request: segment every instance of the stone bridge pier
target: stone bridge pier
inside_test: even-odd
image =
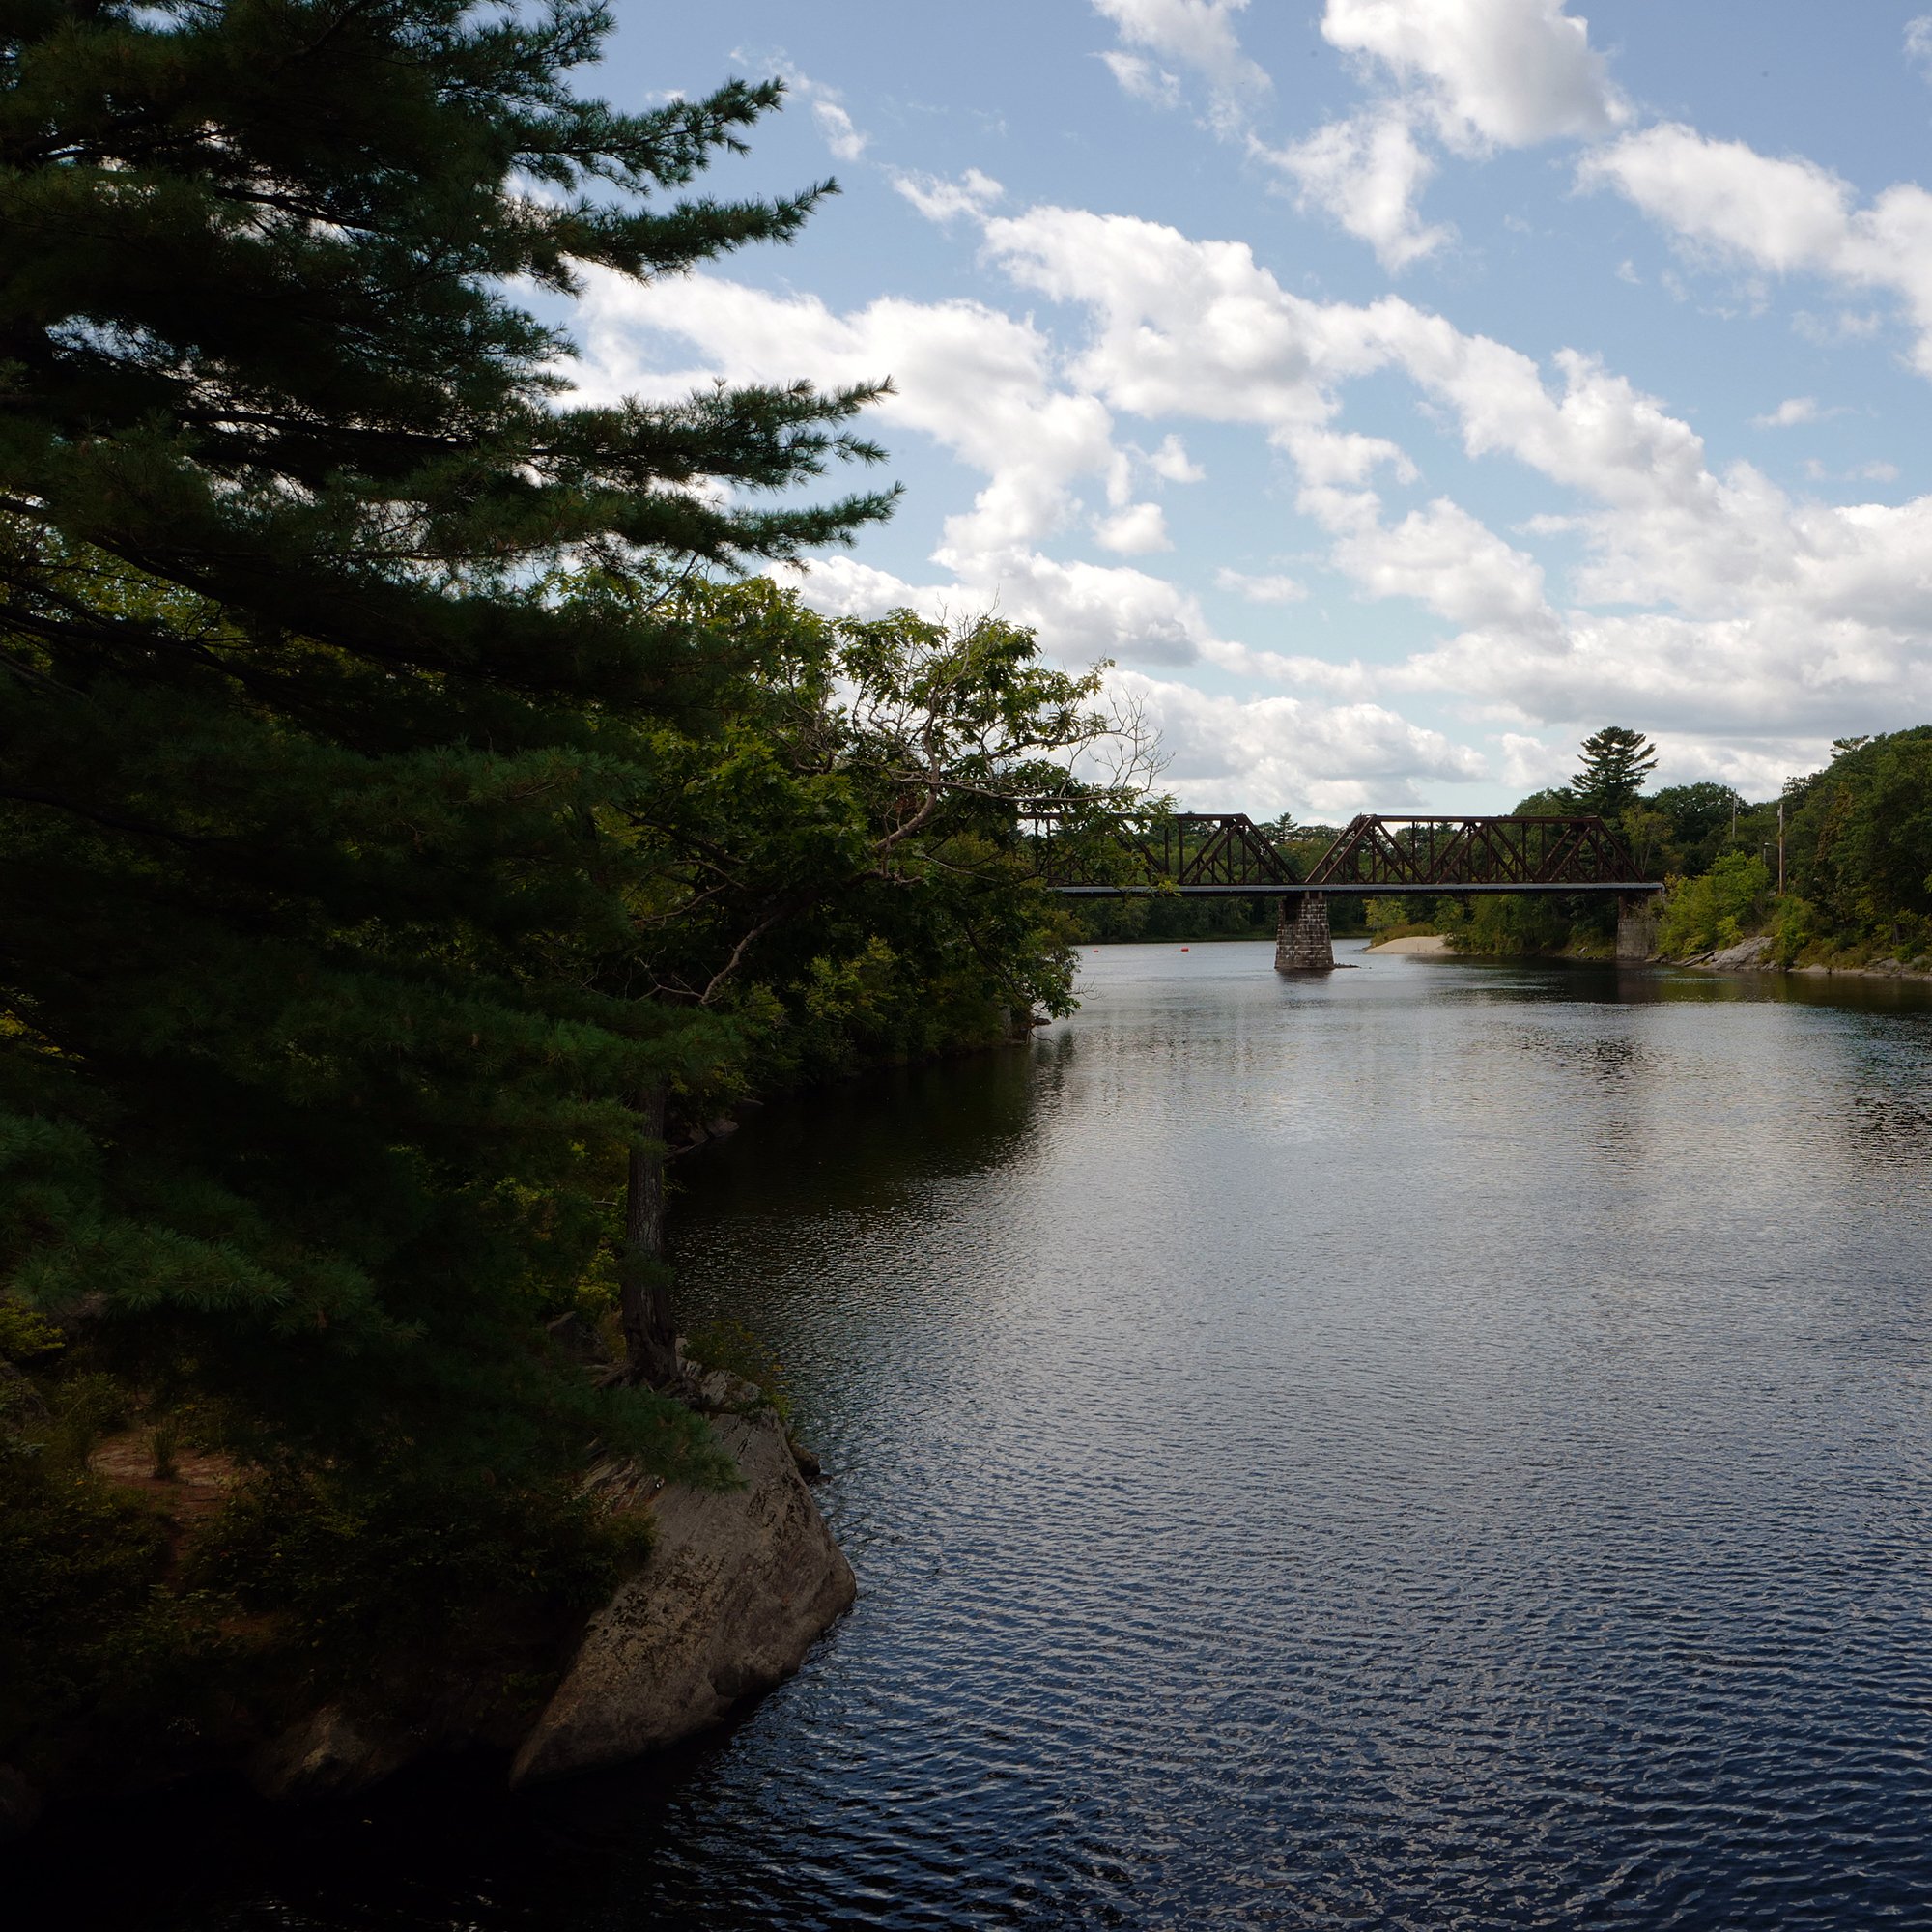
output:
[[[1326,895],[1311,892],[1284,895],[1280,900],[1275,969],[1279,973],[1315,973],[1335,969]]]
[[[1616,959],[1620,963],[1639,963],[1656,957],[1660,896],[1653,894],[1619,894],[1617,901]]]

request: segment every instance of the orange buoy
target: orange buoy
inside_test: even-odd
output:
[[[1189,947],[1183,946],[1179,950],[1183,952],[1190,951]]]

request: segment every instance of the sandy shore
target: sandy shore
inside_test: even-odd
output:
[[[1366,950],[1373,953],[1438,956],[1450,953],[1449,940],[1439,935],[1413,935],[1374,944]]]

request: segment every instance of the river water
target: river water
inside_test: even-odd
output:
[[[654,1770],[565,1787],[508,1809],[484,1800],[369,1821],[362,1843],[214,1860],[155,1925],[492,1928],[1146,1927],[1842,1927],[1932,1921],[1932,1012],[1901,988],[1362,956],[1323,980],[1281,980],[1264,946],[1115,947],[1085,960],[1081,1011],[1021,1049],[780,1109],[684,1164],[677,1254],[690,1307],[744,1316],[787,1363],[800,1425],[833,1472],[821,1494],[863,1581],[860,1603],[795,1678],[728,1732]]]

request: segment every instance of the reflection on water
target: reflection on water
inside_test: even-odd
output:
[[[507,1809],[479,1796],[381,1813],[320,1872],[304,1863],[314,1837],[249,1853],[145,1924],[327,1927],[1330,1926],[1839,1926],[1932,1922],[1929,1613],[1932,1018],[1911,988],[1380,958],[1305,984],[1276,979],[1265,947],[1117,948],[1088,959],[1082,1012],[1014,1054],[909,1074],[785,1110],[685,1164],[678,1255],[691,1307],[745,1313],[789,1364],[803,1426],[835,1474],[823,1494],[862,1577],[861,1604],[805,1669],[731,1732],[657,1770],[562,1789]]]

